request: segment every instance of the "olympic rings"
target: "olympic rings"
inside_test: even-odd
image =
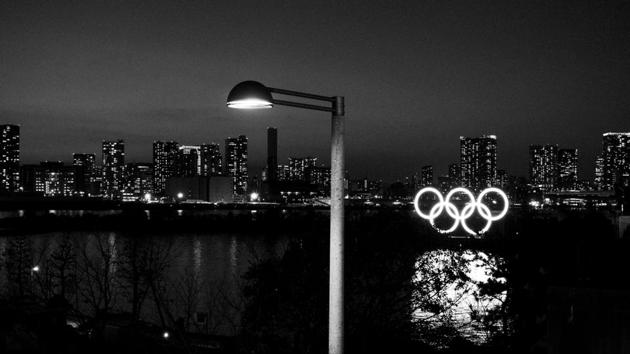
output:
[[[475,198],[471,191],[462,187],[458,187],[453,189],[444,197],[438,189],[431,187],[425,187],[418,192],[415,197],[413,202],[416,213],[422,218],[428,220],[431,225],[439,232],[444,234],[454,232],[460,224],[465,231],[472,235],[482,235],[490,229],[492,222],[501,219],[507,214],[509,207],[509,203],[507,195],[499,188],[491,187],[484,190]],[[503,209],[496,215],[492,215],[491,209],[483,202],[483,198],[493,192],[503,199]],[[434,194],[437,198],[437,203],[431,207],[428,214],[424,213],[420,208],[420,200],[422,195],[427,193]],[[469,227],[466,221],[476,212],[487,222],[481,230],[476,232]],[[435,219],[445,211],[453,220],[453,225],[447,229],[440,229],[435,224]],[[464,207],[460,212],[455,205],[451,202],[451,198],[457,193],[464,194],[468,201]]]

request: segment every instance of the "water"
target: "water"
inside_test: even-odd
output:
[[[139,317],[149,322],[169,325],[179,321],[187,331],[231,336],[239,333],[245,304],[243,293],[244,277],[252,265],[274,258],[280,259],[288,248],[291,240],[304,239],[306,230],[288,233],[247,231],[231,232],[194,232],[112,231],[32,232],[22,236],[0,236],[0,254],[3,266],[16,257],[16,249],[22,247],[25,276],[30,280],[33,292],[41,294],[59,290],[59,265],[65,258],[60,256],[64,247],[71,249],[75,262],[67,271],[77,275],[75,284],[67,284],[66,296],[78,311],[92,317],[96,308],[107,307],[110,312],[134,312],[133,299],[137,299]],[[435,249],[416,255],[413,276],[408,280],[413,286],[410,302],[412,313],[410,320],[422,328],[439,332],[440,326],[455,324],[458,334],[476,343],[483,343],[495,331],[507,331],[506,322],[489,314],[500,312],[508,294],[503,289],[489,293],[485,291],[489,283],[506,285],[506,279],[496,276],[502,258],[486,252],[467,250]],[[9,267],[0,266],[0,292],[0,296],[7,295]],[[132,280],[135,273],[129,267],[131,257],[137,260],[146,282]],[[365,224],[367,219],[378,225],[379,216],[363,211],[353,223]],[[67,212],[54,210],[46,213],[58,216],[62,215],[75,219],[83,217],[82,211]],[[175,213],[176,217],[203,217],[207,212],[185,210]],[[371,238],[380,239],[382,229],[366,226]],[[240,211],[254,221],[261,216],[251,211]],[[117,211],[101,211],[99,215],[107,216],[118,215]],[[131,284],[138,284],[140,289],[133,297]],[[6,217],[23,217],[19,211]],[[152,220],[153,215],[146,210],[146,220]],[[326,238],[326,231],[319,231],[318,237]],[[17,245],[15,240],[23,240],[25,245]],[[401,250],[394,249],[390,259]],[[379,242],[368,248],[379,248]],[[349,240],[355,238],[349,233]]]
[[[159,290],[163,315],[168,320],[184,319],[189,330],[224,335],[235,335],[240,325],[240,315],[243,309],[243,301],[241,292],[243,277],[252,264],[273,257],[281,257],[289,238],[286,234],[270,237],[248,234],[235,234],[184,233],[164,235],[146,235],[142,238],[145,248],[149,249],[155,267],[165,267],[159,283],[164,288]],[[90,282],[83,280],[82,287],[89,288],[85,283],[111,284],[112,299],[111,308],[116,311],[131,311],[125,287],[121,283],[125,273],[122,254],[134,236],[119,232],[55,232],[50,233],[26,235],[29,246],[31,267],[38,267],[36,272],[31,269],[30,273],[37,287],[51,278],[54,265],[50,264],[51,257],[65,240],[69,240],[77,259],[79,273],[91,274],[96,280]],[[158,324],[161,320],[151,290],[149,290],[141,312],[141,318]],[[11,251],[13,236],[2,236],[0,240],[0,253],[3,257],[3,264]],[[80,298],[90,289],[83,289],[75,298],[75,306],[88,315],[92,307]],[[91,273],[86,263],[96,267],[100,265],[109,270],[112,281],[103,280],[106,275]],[[7,290],[7,267],[0,267],[0,288]],[[111,259],[104,259],[103,254],[111,255]]]

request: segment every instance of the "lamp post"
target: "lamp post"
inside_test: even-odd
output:
[[[343,354],[344,302],[344,266],[343,261],[344,239],[344,120],[345,113],[344,96],[325,96],[267,87],[257,81],[245,81],[238,84],[230,91],[227,101],[227,106],[231,108],[244,109],[258,109],[271,108],[275,105],[280,105],[313,110],[329,112],[332,114],[331,125],[331,179],[330,222],[329,299],[329,354]],[[328,106],[274,99],[272,93],[322,102],[326,102]]]

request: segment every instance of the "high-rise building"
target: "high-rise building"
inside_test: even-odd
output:
[[[277,158],[278,150],[277,129],[270,126],[267,130],[267,164],[266,168],[267,174],[266,178],[268,182],[273,183],[277,181],[277,170],[278,162]]]
[[[225,163],[226,175],[233,177],[234,185],[234,194],[239,195],[243,195],[247,192],[248,182],[248,141],[246,136],[242,135],[237,138],[227,138],[225,142]]]
[[[0,192],[16,192],[20,190],[20,127],[17,125],[0,125]]]
[[[329,194],[330,183],[331,173],[330,168],[325,166],[310,166],[305,170],[306,178],[306,182],[313,186],[317,191],[325,194]]]
[[[289,181],[290,179],[290,169],[289,165],[283,164],[279,164],[277,168],[277,173],[278,181]]]
[[[554,144],[549,144],[547,145],[530,145],[529,151],[530,153],[530,162],[529,171],[531,184],[546,190],[552,190],[557,187],[558,175],[558,146]]]
[[[222,158],[219,144],[213,143],[209,144],[203,144],[200,146],[201,166],[201,176],[218,176],[223,173]]]
[[[617,133],[609,132],[603,134],[603,150],[602,154],[603,162],[603,174],[602,189],[609,190],[613,189],[617,185],[621,185],[626,186],[630,184],[630,133]]]
[[[416,172],[415,172],[409,177],[405,177],[405,185],[411,190],[418,190],[422,187],[421,172],[420,175]]]
[[[90,193],[95,196],[103,196],[103,167],[99,165],[94,166],[94,171],[92,179],[93,179],[93,185],[92,185]]]
[[[578,149],[560,149],[558,152],[558,187],[562,190],[576,190],[578,185]]]
[[[289,157],[289,170],[290,180],[294,181],[298,181],[307,182],[307,175],[306,173],[308,169],[316,166],[317,158],[313,157],[304,157],[300,158],[296,157]]]
[[[152,198],[154,185],[153,180],[154,175],[152,163],[127,163],[125,169],[123,201],[139,201],[146,200],[146,197]]]
[[[102,141],[102,159],[103,193],[106,198],[114,199],[118,199],[122,198],[125,161],[124,143],[121,139],[113,141]]]
[[[459,186],[460,184],[461,173],[459,164],[457,163],[453,163],[448,165],[448,174],[447,176],[452,187],[453,186]]]
[[[476,138],[464,137],[460,136],[460,167],[461,185],[477,190],[492,186],[496,183],[497,155],[497,140],[495,135],[486,135]]]
[[[427,165],[422,167],[421,172],[421,186],[424,187],[429,186],[433,186],[434,184],[433,172],[433,168],[431,165]]]
[[[603,190],[604,188],[604,160],[601,154],[596,157],[595,168],[595,173],[594,184],[596,189],[599,190]]]
[[[177,160],[177,176],[197,176],[201,175],[202,165],[202,160],[201,155],[200,146],[188,145],[180,145],[179,148]]]
[[[76,186],[77,192],[84,194],[96,194],[98,193],[93,193],[94,173],[96,161],[96,155],[91,153],[73,153],[73,166],[76,168],[77,174],[75,177],[76,181]]]
[[[509,177],[506,170],[502,169],[497,169],[496,187],[503,189],[507,187]]]
[[[177,164],[179,151],[178,147],[179,147],[178,143],[173,141],[153,141],[153,155],[154,193],[158,196],[163,196],[166,186],[166,180],[171,177],[175,176],[177,172]]]
[[[63,162],[59,161],[45,161],[37,165],[25,165],[21,167],[21,175],[23,183],[23,189],[27,192],[37,192],[49,197],[66,197],[74,195],[75,191],[77,166],[65,166]]]

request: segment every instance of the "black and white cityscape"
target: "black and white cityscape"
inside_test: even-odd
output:
[[[0,1],[0,354],[42,353],[349,354],[376,353],[427,354],[630,354],[630,283],[626,281],[630,244],[630,1],[278,1],[91,1],[6,1]]]
[[[318,162],[317,156],[289,157],[285,163],[278,163],[278,129],[271,127],[267,129],[266,163],[262,171],[250,171],[248,167],[248,138],[244,135],[226,138],[224,144],[204,143],[197,145],[186,145],[173,141],[154,141],[152,146],[153,160],[148,162],[126,162],[124,139],[102,140],[100,153],[88,152],[73,153],[71,162],[60,161],[42,161],[38,164],[20,164],[20,126],[12,124],[0,125],[2,133],[0,181],[5,198],[15,201],[34,198],[95,199],[148,203],[188,203],[199,204],[265,202],[275,202],[317,205],[330,196],[330,168]],[[412,175],[388,184],[383,179],[353,176],[352,171],[346,171],[344,181],[346,199],[362,201],[366,206],[395,201],[409,201],[420,188],[430,186],[445,190],[457,187],[466,187],[476,191],[495,186],[505,190],[516,205],[540,209],[559,207],[575,209],[602,208],[622,211],[627,204],[627,190],[630,185],[630,132],[606,132],[601,135],[601,151],[591,169],[593,178],[583,178],[578,171],[579,149],[567,147],[560,148],[557,144],[529,145],[528,177],[512,175],[497,165],[499,140],[496,135],[485,135],[478,137],[459,137],[460,160],[447,164],[446,175],[434,176],[433,165],[423,165]]]

